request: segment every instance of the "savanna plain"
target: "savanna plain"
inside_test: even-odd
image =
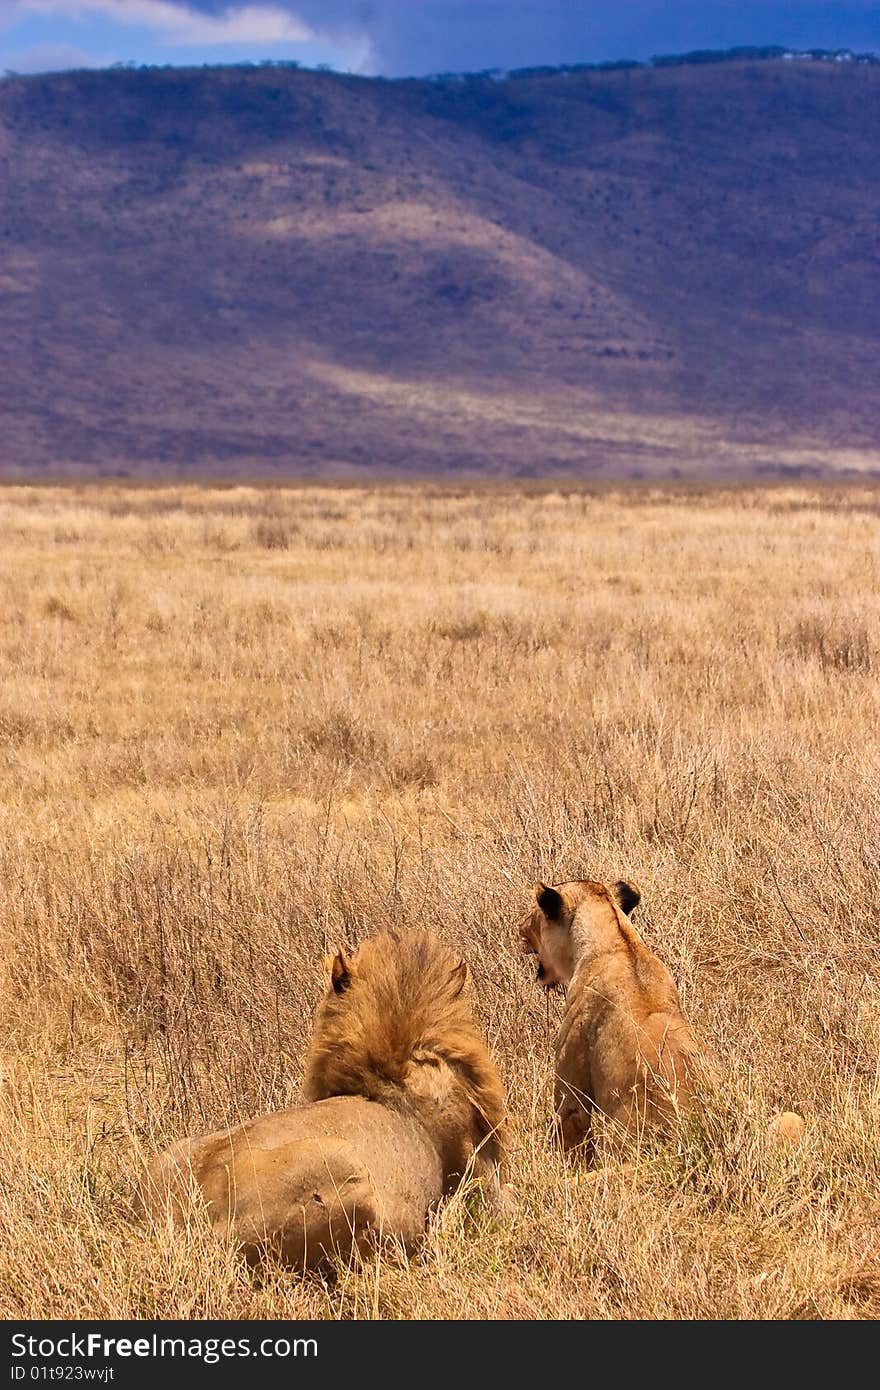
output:
[[[369,487],[134,486],[110,484],[0,490],[0,909],[2,1008],[0,1312],[7,1318],[860,1318],[880,1315],[880,1018],[877,679],[880,668],[880,492],[870,486],[650,487],[388,485]],[[132,1220],[128,1195],[143,1156],[171,1139],[296,1102],[326,951],[386,927],[434,929],[470,962],[475,1003],[510,1095],[509,1201],[492,1211],[465,1190],[441,1208],[417,1257],[386,1250],[331,1279],[251,1270],[197,1220],[176,1235]],[[702,1119],[644,1147],[628,1168],[610,1150],[600,1178],[561,1157],[550,1141],[552,1042],[563,1001],[542,995],[515,935],[534,879],[632,878],[644,896],[635,921],[675,976],[694,1027],[719,1057],[725,1083]],[[765,1134],[770,1116],[787,1107],[806,1116],[806,1138],[796,1150],[778,1150]]]

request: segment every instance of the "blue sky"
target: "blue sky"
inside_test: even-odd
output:
[[[117,62],[189,64],[294,59],[310,66],[325,62],[338,69],[389,76],[636,57],[695,48],[767,43],[880,51],[880,0],[399,0],[0,0],[0,68],[26,72],[81,66],[105,66]]]

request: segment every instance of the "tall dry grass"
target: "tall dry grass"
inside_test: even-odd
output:
[[[880,1313],[878,737],[880,494],[869,490],[626,491],[424,487],[358,489],[7,488],[0,493],[0,866],[3,998],[0,1308],[6,1316],[854,1318]],[[431,926],[469,957],[482,1017],[510,1093],[512,1206],[484,1216],[459,1199],[443,1210],[417,1260],[380,1259],[329,1284],[273,1271],[258,1279],[196,1223],[180,1238],[131,1222],[125,1195],[143,1149],[296,1099],[325,947],[387,927]],[[536,877],[631,876],[644,890],[643,932],[674,972],[695,1025],[724,1060],[727,1087],[702,1124],[644,1152],[633,1173],[614,1166],[595,1183],[548,1145],[551,1040],[561,1003],[541,998],[511,931]],[[766,1119],[782,1105],[802,1109],[809,1126],[802,1148],[782,1155],[765,1141]]]

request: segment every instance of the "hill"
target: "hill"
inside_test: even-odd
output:
[[[744,60],[394,82],[275,67],[87,72],[0,81],[0,470],[7,476],[74,472],[240,474],[448,471],[603,474],[879,470],[880,224],[880,68],[871,64]]]

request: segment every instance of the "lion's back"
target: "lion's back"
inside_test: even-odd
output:
[[[422,1236],[428,1214],[443,1192],[440,1160],[418,1124],[383,1106],[355,1097],[336,1097],[259,1117],[232,1129],[177,1143],[151,1163],[144,1186],[144,1207],[155,1217],[167,1212],[176,1226],[184,1225],[194,1195],[206,1204],[214,1230],[237,1241],[252,1260],[274,1248],[290,1265],[313,1266],[335,1252],[343,1257],[387,1232],[412,1245]]]

